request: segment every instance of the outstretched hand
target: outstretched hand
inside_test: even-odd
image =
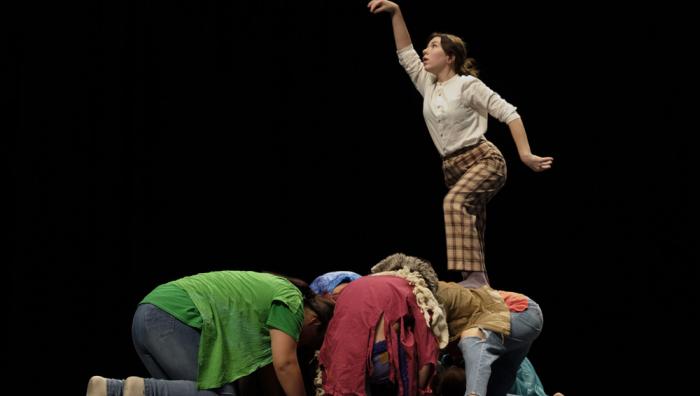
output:
[[[553,161],[553,157],[540,157],[533,154],[529,154],[521,157],[522,162],[531,169],[536,172],[541,172],[550,169]]]
[[[393,15],[399,8],[397,4],[391,1],[385,0],[373,0],[368,3],[368,7],[370,12],[376,14],[382,12],[387,12]]]

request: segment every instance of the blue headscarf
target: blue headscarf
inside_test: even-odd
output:
[[[324,294],[326,293],[331,294],[338,285],[344,282],[351,282],[361,277],[359,274],[349,271],[334,271],[322,275],[316,278],[309,286],[316,294]]]

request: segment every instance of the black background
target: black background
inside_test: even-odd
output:
[[[309,279],[325,271],[346,269],[364,273],[382,257],[397,251],[429,258],[446,279],[442,210],[443,184],[439,158],[422,119],[420,97],[397,62],[388,15],[369,15],[364,1],[250,2],[115,2],[27,4],[16,13],[9,43],[12,137],[9,154],[14,203],[13,259],[8,323],[12,385],[34,391],[82,394],[91,374],[119,377],[146,374],[130,343],[130,322],[136,303],[156,285],[186,275],[220,269],[272,270]],[[534,154],[555,156],[554,169],[538,175],[521,164],[506,126],[491,119],[488,137],[503,151],[509,166],[509,182],[490,204],[487,231],[488,268],[494,287],[526,293],[542,305],[547,326],[529,354],[548,392],[563,391],[567,396],[681,389],[688,373],[677,360],[695,343],[690,311],[697,253],[691,250],[691,156],[692,114],[682,110],[686,27],[682,11],[669,7],[562,3],[546,5],[434,1],[400,2],[416,47],[422,49],[429,32],[446,31],[465,37],[482,71],[481,80],[516,106],[523,117]]]

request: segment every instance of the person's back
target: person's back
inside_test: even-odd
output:
[[[279,309],[289,311],[296,322],[295,326],[300,328],[303,317],[303,304],[301,292],[286,279],[272,274],[243,271],[219,271],[198,274],[175,280],[153,290],[141,303],[151,303],[178,318],[182,318],[182,313],[173,309],[169,304],[172,299],[159,293],[159,289],[175,286],[186,292],[201,318],[201,339],[199,349],[199,374],[197,378],[200,387],[205,389],[218,387],[223,383],[232,382],[272,362],[268,317]],[[221,367],[228,367],[228,373],[222,376]]]
[[[398,389],[406,389],[411,394],[418,392],[419,380],[409,373],[403,384],[399,372],[412,373],[429,364],[435,365],[438,351],[437,341],[424,320],[411,287],[405,279],[395,276],[365,276],[352,282],[345,288],[337,300],[333,319],[329,326],[319,358],[323,374],[323,389],[330,394],[364,394],[368,376],[372,374],[367,372],[367,362],[377,350],[376,345],[381,342],[385,342],[388,362]],[[377,338],[380,327],[383,337]],[[411,343],[406,345],[407,340],[415,340]]]
[[[297,346],[318,347],[322,341],[326,326],[332,317],[333,303],[314,294],[304,283],[271,274],[240,271],[218,271],[189,276],[159,286],[146,296],[136,310],[132,327],[132,336],[136,351],[153,378],[130,377],[123,381],[95,376],[89,380],[88,395],[127,395],[143,393],[143,389],[148,389],[151,395],[167,394],[173,396],[226,393],[233,389],[235,381],[253,374],[270,382],[275,379],[287,395],[303,395],[305,391],[297,358]]]
[[[510,314],[507,306],[498,292],[486,286],[475,289],[468,289],[456,283],[439,281],[436,297],[445,310],[450,337],[450,341],[455,341],[465,329],[476,327],[481,327],[506,334],[510,333]]]

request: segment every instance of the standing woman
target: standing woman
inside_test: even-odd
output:
[[[296,354],[297,344],[319,349],[327,325],[333,313],[333,303],[314,294],[304,283],[271,274],[243,271],[218,271],[189,276],[158,286],[142,300],[135,312],[132,327],[132,337],[137,353],[153,378],[130,377],[123,381],[95,376],[89,380],[87,396],[154,396],[161,395],[178,396],[233,395],[233,382],[257,372],[268,379],[267,384],[279,382],[284,393],[289,396],[305,396],[304,385]]]
[[[466,47],[460,38],[451,34],[435,33],[431,35],[421,58],[413,48],[409,33],[399,7],[396,3],[385,0],[371,0],[367,6],[372,13],[388,12],[391,16],[394,37],[400,64],[404,67],[417,89],[424,98],[423,113],[431,137],[443,160],[443,172],[449,191],[443,203],[447,243],[447,270],[462,271],[463,277],[477,286],[489,283],[485,268],[484,239],[486,204],[504,185],[506,178],[506,165],[499,149],[485,138],[488,114],[508,125],[523,163],[536,172],[550,169],[554,158],[537,156],[531,153],[525,129],[516,108],[504,100],[478,79],[473,59],[467,58]]]

